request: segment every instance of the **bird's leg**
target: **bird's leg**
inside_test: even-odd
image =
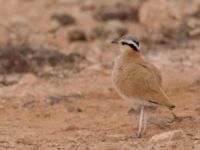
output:
[[[138,137],[140,138],[142,135],[142,129],[143,119],[144,115],[143,117],[144,113],[144,106],[142,106],[140,114],[139,124]]]
[[[144,126],[143,127],[143,132],[142,130],[143,134],[144,134],[146,130],[148,117],[147,114],[147,112],[146,111],[143,111],[144,115],[143,113],[143,122]],[[145,110],[145,108],[143,109]]]

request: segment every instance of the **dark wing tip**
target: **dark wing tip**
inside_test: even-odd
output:
[[[170,105],[165,105],[168,109],[173,110],[176,106],[172,104]],[[161,104],[153,101],[149,101],[149,102],[154,104],[161,105]]]
[[[174,105],[167,105],[168,109],[172,110],[177,106]]]

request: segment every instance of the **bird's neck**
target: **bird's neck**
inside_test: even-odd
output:
[[[141,60],[142,59],[140,53],[136,51],[135,51],[132,49],[128,47],[127,47],[125,48],[124,48],[121,54],[121,59],[122,57],[123,61],[130,62],[136,60],[134,61],[138,60]]]

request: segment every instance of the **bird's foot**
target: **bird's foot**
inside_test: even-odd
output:
[[[139,108],[133,108],[129,109],[128,114],[129,115],[133,115],[131,114],[138,115],[139,115],[141,110],[141,107],[137,107]],[[148,112],[152,112],[156,111],[157,107],[155,106],[145,106],[145,110]]]
[[[185,118],[177,116],[176,114],[172,112],[172,117],[174,118],[172,118],[167,122],[170,123],[179,122],[183,120]]]
[[[136,136],[138,138],[142,138],[143,134],[141,133],[137,133]]]

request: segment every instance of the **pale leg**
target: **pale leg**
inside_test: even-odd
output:
[[[144,106],[142,106],[140,115],[139,124],[138,137],[141,137],[142,135],[142,128],[143,120],[144,110]]]
[[[147,125],[148,115],[147,117],[147,112],[145,112],[147,111],[143,112],[145,114],[143,116],[144,120],[143,118],[144,123],[143,134],[145,133]]]

